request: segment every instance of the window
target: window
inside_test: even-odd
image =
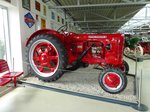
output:
[[[7,9],[4,8],[0,6],[0,59],[4,59],[8,61],[10,61],[10,53],[11,55],[10,50],[9,35],[8,30],[8,20],[7,13]]]

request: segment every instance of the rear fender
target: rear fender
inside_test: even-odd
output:
[[[50,29],[43,29],[39,30],[33,33],[28,39],[26,43],[26,47],[32,39],[36,36],[40,34],[48,34],[54,36],[54,37],[59,38],[59,40],[63,42],[64,40],[64,36],[62,35],[58,32],[54,30]]]

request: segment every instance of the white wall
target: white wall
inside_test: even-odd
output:
[[[50,14],[49,17],[50,24],[50,28],[54,29],[55,30],[56,30],[60,27],[65,24],[65,15],[64,11],[57,9],[58,10],[50,9],[49,9],[48,13]],[[56,6],[56,5],[52,0],[51,2],[50,0],[49,5]],[[53,11],[55,15],[55,20],[51,18],[52,14]],[[57,16],[61,17],[60,18],[60,22],[57,21]],[[64,24],[62,24],[62,17],[64,20]],[[52,26],[52,24],[53,24],[53,25]]]
[[[45,19],[46,21],[46,28],[52,28],[52,22],[54,25],[54,29],[56,30],[61,26],[63,25],[62,22],[62,17],[64,20],[64,25],[65,23],[67,21],[72,21],[72,20],[68,15],[66,21],[65,19],[65,15],[64,11],[60,10],[58,10],[48,9],[48,6],[40,0],[37,0],[41,5],[41,10],[40,12],[35,9],[35,0],[34,0],[31,0],[30,6],[31,4],[31,9],[30,11],[23,8],[22,7],[22,0],[11,0],[11,4],[2,0],[0,2],[0,4],[1,4],[8,8],[9,17],[10,33],[11,49],[11,53],[12,53],[11,57],[14,58],[14,70],[21,71],[23,70],[25,73],[26,75],[27,71],[27,66],[28,64],[26,60],[26,47],[25,45],[27,40],[32,33],[39,29],[40,29],[41,23],[41,18]],[[30,28],[29,28],[24,21],[24,15],[28,13],[29,12],[30,12],[34,18],[35,19],[36,19],[36,15],[38,15],[38,21],[35,22],[37,23]],[[68,30],[71,31],[77,32],[76,27],[70,24]],[[45,5],[47,9],[46,17],[43,13],[43,5]],[[55,20],[52,20],[51,18],[51,14],[52,10],[55,14]],[[61,17],[60,18],[60,22],[57,21],[57,16]],[[54,5],[55,5],[53,1],[49,4]]]
[[[25,53],[26,55],[26,48],[25,44],[27,40],[27,39],[31,34],[37,30],[37,25],[34,25],[30,28],[28,27],[24,21],[24,15],[28,13],[29,11],[23,8],[22,7],[22,0],[11,0],[11,4],[2,0],[0,2],[0,4],[8,9],[8,17],[9,22],[10,40],[11,55],[12,59],[11,59],[12,61],[14,57],[14,70],[17,71],[24,71],[26,75],[27,71],[26,66],[27,68],[26,58]],[[39,16],[39,20],[42,18],[46,20],[47,24],[46,23],[46,27],[50,27],[50,22],[48,20],[49,17],[48,10],[47,8],[47,16],[44,16],[43,13],[43,5],[45,5],[47,7],[41,0],[36,0],[41,3],[41,12],[36,11],[35,8],[35,0],[31,0],[31,10],[30,12],[34,18],[35,20],[36,18],[36,14]],[[41,25],[40,21],[38,21],[39,26],[41,26]],[[11,65],[13,65],[12,63],[11,61]]]
[[[31,1],[31,10],[29,11],[23,8],[22,7],[22,0],[18,0],[18,2],[14,4],[16,4],[16,5],[19,9],[20,21],[21,37],[21,42],[22,48],[21,46],[22,50],[23,68],[25,73],[28,73],[27,68],[28,62],[27,64],[26,57],[26,49],[25,45],[27,40],[31,34],[37,30],[39,30],[41,27],[40,28],[41,24],[41,18],[45,19],[46,21],[46,28],[51,28],[51,10],[49,10],[47,5],[45,4],[40,0],[36,0],[37,1],[41,4],[41,10],[40,12],[35,9],[35,0],[32,0]],[[38,21],[36,21],[36,24],[30,28],[28,27],[24,21],[24,15],[28,13],[29,12],[30,12],[34,18],[35,19],[36,19],[36,15],[38,15]],[[65,18],[64,15],[63,11],[58,11],[57,9],[56,14],[57,16],[58,14],[61,18]],[[46,17],[43,13],[43,5],[45,5],[47,10]],[[56,25],[55,23],[55,28],[57,29],[62,25],[61,23],[57,23]]]

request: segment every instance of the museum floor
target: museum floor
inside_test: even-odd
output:
[[[99,101],[93,100],[86,98],[75,96],[65,94],[56,92],[44,90],[39,89],[30,87],[20,87],[0,98],[0,112],[78,112],[76,111],[83,112],[110,112],[111,109],[111,112],[138,112],[134,110],[134,109],[130,107],[122,106],[115,104],[108,103]]]
[[[74,112],[78,111],[85,112],[131,112],[138,112],[138,111],[129,106],[125,106],[117,104],[115,104],[103,101],[97,100],[92,99],[74,95],[63,93],[57,92],[59,91],[54,91],[38,88],[33,87],[26,85],[22,84],[24,85],[19,85],[19,87],[13,90],[7,94],[1,97],[0,98],[0,112],[42,112],[40,111],[47,112]],[[141,96],[142,103],[146,104],[150,109],[150,101],[146,100],[150,98],[149,96],[150,92],[150,88],[146,85],[150,85],[150,76],[148,76],[150,71],[149,67],[150,63],[150,60],[146,60],[143,64],[143,74],[144,74],[142,78],[142,98]],[[134,66],[134,61],[130,60],[131,59],[127,59],[125,60],[129,63],[130,69],[130,73],[133,74],[135,69]],[[61,80],[62,82],[69,75],[65,74],[64,75]],[[92,77],[88,77],[85,73],[87,79],[86,80],[90,79]],[[71,90],[70,86],[67,86],[65,81],[65,85]],[[34,82],[35,83],[39,82],[38,81],[38,80]],[[58,85],[57,87],[63,87],[59,85]],[[95,79],[91,79],[89,82],[93,80]],[[85,84],[83,86],[87,87]],[[79,90],[83,90],[85,89],[81,89]],[[86,91],[87,93],[90,91]],[[78,71],[81,70],[80,68]],[[78,76],[80,75],[75,75]],[[44,84],[47,85],[49,84]],[[125,93],[120,93],[123,94]]]

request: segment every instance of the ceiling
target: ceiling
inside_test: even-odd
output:
[[[74,24],[78,25],[81,29],[82,32],[91,33],[111,33],[115,32],[129,20],[142,8],[148,3],[150,3],[149,0],[52,0],[58,5],[53,7],[51,6],[48,8],[58,9],[62,9],[73,18]]]

